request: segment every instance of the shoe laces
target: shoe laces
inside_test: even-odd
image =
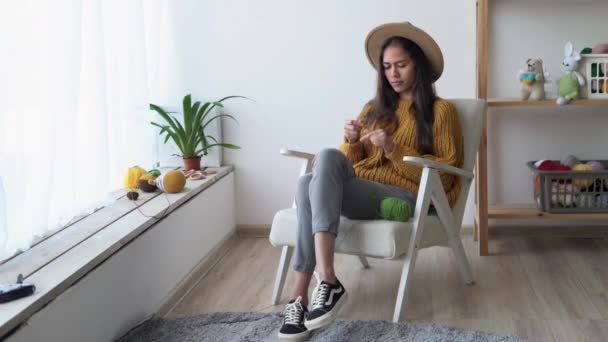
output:
[[[322,282],[317,272],[313,272],[317,281],[317,285],[314,289],[312,295],[313,300],[312,301],[312,310],[323,307],[325,302],[327,301],[328,295],[331,287],[327,284]]]
[[[292,303],[287,304],[284,312],[285,320],[285,324],[290,324],[297,325],[301,324],[304,312],[304,308],[301,302],[302,298],[301,296],[298,296],[296,300]]]

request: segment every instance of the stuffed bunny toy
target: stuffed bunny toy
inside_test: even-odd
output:
[[[577,70],[578,66],[578,62],[581,58],[580,54],[574,50],[573,44],[571,42],[567,42],[565,46],[565,56],[562,65],[565,70],[564,74],[558,81],[558,92],[557,105],[563,105],[568,103],[573,99],[578,97],[579,93],[579,86],[585,85],[585,79]]]

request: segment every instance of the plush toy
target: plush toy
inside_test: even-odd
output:
[[[577,70],[578,66],[578,62],[581,58],[580,54],[574,50],[573,44],[571,42],[567,42],[565,46],[565,56],[562,65],[565,71],[561,78],[558,81],[558,93],[557,104],[564,105],[568,103],[579,96],[579,86],[585,85],[585,79]]]
[[[125,174],[123,182],[124,187],[130,189],[136,189],[138,186],[138,180],[146,171],[142,168],[138,166],[134,166],[130,168],[129,168]]]
[[[543,100],[545,97],[545,88],[544,90],[545,77],[549,74],[544,70],[542,59],[528,59],[526,62],[526,68],[525,72],[521,71],[517,74],[519,79],[522,84],[520,94],[522,100]]]
[[[186,183],[186,179],[183,173],[177,170],[172,170],[167,172],[156,178],[155,185],[162,191],[169,193],[177,193],[182,191]]]

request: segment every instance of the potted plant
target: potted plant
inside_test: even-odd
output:
[[[201,156],[207,155],[210,148],[218,146],[233,149],[240,149],[240,147],[232,144],[225,143],[221,143],[213,136],[205,133],[205,130],[212,121],[222,117],[228,117],[236,121],[232,115],[226,114],[219,114],[213,115],[209,113],[216,107],[223,107],[222,102],[228,99],[237,97],[246,98],[241,96],[231,96],[225,97],[217,101],[207,102],[203,103],[199,101],[192,104],[191,95],[189,94],[183,98],[183,117],[179,119],[173,115],[176,112],[170,112],[155,104],[150,104],[150,109],[155,111],[164,119],[165,123],[161,124],[154,122],[150,124],[160,128],[159,135],[167,134],[164,141],[165,144],[171,138],[180,150],[184,161],[184,170],[200,170],[200,166]]]

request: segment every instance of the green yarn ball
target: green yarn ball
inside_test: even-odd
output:
[[[381,201],[380,206],[380,215],[383,219],[392,221],[407,222],[412,215],[412,209],[410,203],[402,199],[394,197],[387,197]]]

